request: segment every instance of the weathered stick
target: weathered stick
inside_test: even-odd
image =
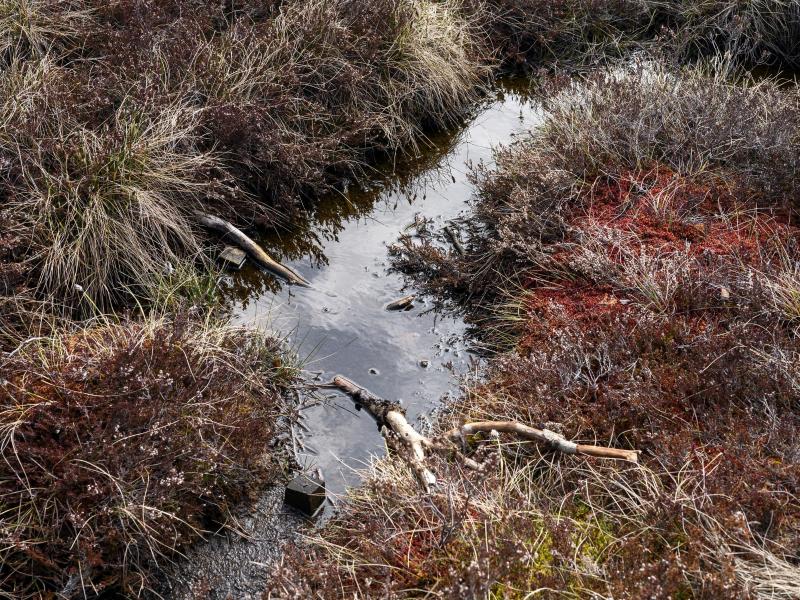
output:
[[[203,226],[227,236],[237,245],[241,248],[259,264],[274,273],[282,277],[291,283],[305,287],[310,287],[310,283],[298,273],[292,269],[276,261],[258,244],[236,227],[224,219],[208,214],[198,214],[198,220]]]
[[[423,487],[430,492],[436,484],[436,478],[426,465],[425,450],[442,451],[455,448],[451,443],[464,441],[467,436],[482,432],[510,433],[525,439],[544,443],[555,449],[565,453],[623,460],[638,463],[638,451],[579,444],[572,442],[555,432],[545,429],[537,429],[512,421],[488,421],[468,423],[458,428],[453,429],[437,440],[432,440],[418,433],[408,422],[400,405],[376,396],[351,380],[341,375],[336,375],[329,385],[338,389],[352,398],[356,403],[370,414],[385,434],[384,428],[391,430],[403,445],[406,451],[406,458]],[[470,468],[480,470],[482,466],[464,455],[463,460],[465,465]]]
[[[443,229],[446,234],[452,243],[455,249],[459,255],[463,256],[465,255],[465,251],[461,243],[456,234],[451,227],[445,226]]]
[[[416,297],[415,295],[408,295],[391,302],[385,306],[386,310],[391,311],[399,311],[411,306]]]
[[[555,449],[568,454],[579,454],[597,457],[625,460],[638,463],[638,451],[579,444],[566,440],[561,434],[545,429],[536,429],[513,421],[486,421],[482,422],[467,423],[460,428],[456,428],[447,433],[447,437],[454,441],[463,440],[466,436],[481,432],[487,432],[496,431],[500,433],[512,433],[524,439],[550,444]]]
[[[432,491],[436,483],[436,476],[425,466],[425,455],[424,448],[430,444],[429,440],[417,432],[408,422],[403,411],[398,404],[380,398],[342,375],[336,375],[332,381],[333,385],[351,397],[357,404],[365,409],[376,421],[380,427],[385,427],[394,432],[405,446],[409,453],[409,461],[420,482],[428,492]]]

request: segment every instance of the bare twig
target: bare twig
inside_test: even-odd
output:
[[[420,482],[430,492],[436,484],[436,476],[426,467],[424,448],[430,445],[429,441],[415,430],[408,422],[403,411],[398,404],[381,399],[344,376],[336,375],[332,382],[335,386],[348,395],[374,418],[380,427],[385,427],[394,433],[404,445],[408,453],[406,457]]]
[[[292,269],[276,261],[258,244],[240,230],[226,220],[207,214],[198,214],[198,220],[203,226],[227,236],[260,265],[285,279],[290,283],[310,288],[310,283],[298,273]]]
[[[436,484],[436,477],[426,465],[425,450],[446,451],[455,451],[460,454],[455,442],[461,442],[463,447],[467,436],[482,432],[511,433],[528,440],[545,443],[554,449],[567,454],[574,454],[638,462],[638,451],[579,444],[567,440],[561,434],[545,429],[537,429],[512,421],[489,421],[469,423],[448,432],[440,439],[431,439],[420,434],[409,424],[401,407],[397,403],[382,399],[344,376],[336,375],[330,385],[344,392],[373,417],[384,434],[388,431],[392,432],[401,442],[400,452],[409,463],[423,487],[430,492]],[[467,457],[462,458],[463,465],[480,471],[482,465]]]
[[[467,423],[460,428],[456,428],[447,433],[447,437],[454,441],[462,441],[468,436],[480,432],[512,433],[524,439],[546,443],[555,449],[568,454],[579,454],[603,458],[608,458],[638,462],[638,451],[579,444],[567,440],[561,434],[545,429],[537,429],[512,421],[487,421],[481,422]]]

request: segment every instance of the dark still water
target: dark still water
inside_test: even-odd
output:
[[[320,204],[309,227],[260,240],[274,257],[292,266],[312,283],[312,289],[276,285],[270,276],[250,266],[236,274],[230,291],[238,322],[266,328],[286,337],[303,360],[309,378],[327,382],[336,374],[344,374],[384,398],[402,401],[412,423],[435,409],[443,395],[458,392],[458,376],[470,368],[472,357],[464,349],[461,337],[465,327],[460,320],[435,314],[425,301],[416,300],[412,311],[387,312],[384,305],[414,290],[403,291],[403,276],[389,271],[388,248],[418,218],[433,219],[433,230],[463,212],[474,190],[467,180],[468,164],[491,160],[493,146],[513,142],[515,135],[532,127],[539,117],[536,108],[522,96],[506,88],[496,93],[459,132],[435,137],[419,158],[389,170],[393,175],[377,175],[370,189],[351,192]],[[383,455],[384,443],[373,421],[364,412],[355,412],[350,398],[326,392],[322,403],[305,411],[307,432],[300,432],[306,449],[299,452],[300,463],[323,471],[329,492],[339,494],[359,480],[353,469],[365,466],[371,455]]]
[[[459,131],[436,137],[420,156],[370,174],[371,186],[318,204],[307,227],[260,240],[271,255],[302,273],[313,284],[311,289],[283,286],[268,274],[250,266],[230,276],[225,287],[238,323],[270,330],[287,339],[304,362],[307,379],[328,382],[336,373],[345,375],[387,399],[402,401],[412,424],[436,409],[444,395],[458,392],[459,377],[469,369],[474,359],[463,348],[464,325],[460,320],[435,314],[424,301],[416,301],[412,311],[387,312],[384,305],[414,290],[403,291],[403,277],[389,271],[388,248],[418,218],[434,219],[429,228],[434,231],[464,211],[473,191],[467,179],[468,164],[491,160],[493,145],[512,143],[516,135],[535,126],[540,117],[534,105],[505,85]],[[273,485],[238,523],[239,535],[209,536],[208,541],[191,548],[185,559],[172,566],[163,595],[179,600],[194,598],[204,593],[209,598],[257,598],[266,584],[272,565],[280,558],[282,545],[298,531],[301,518],[283,505],[283,487]],[[307,469],[322,469],[329,496],[337,496],[359,481],[356,470],[385,452],[384,442],[372,419],[362,412],[355,412],[351,399],[327,391],[317,393],[323,401],[304,411],[303,429],[294,428],[299,440],[297,458]]]

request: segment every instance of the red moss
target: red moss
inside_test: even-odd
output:
[[[783,236],[797,235],[799,230],[790,224],[791,215],[783,210],[755,211],[741,204],[740,200],[716,183],[703,184],[684,178],[668,169],[662,167],[643,173],[629,173],[613,180],[598,180],[585,199],[585,209],[575,214],[569,224],[578,231],[594,226],[608,227],[632,234],[638,246],[652,251],[667,252],[682,250],[688,246],[691,255],[698,256],[709,253],[717,255],[735,255],[749,263],[758,258],[759,241],[775,234]],[[646,199],[660,194],[670,195],[669,206],[665,209],[673,218],[668,218],[655,213]],[[735,213],[737,209],[746,213],[732,221],[721,219],[721,215]]]

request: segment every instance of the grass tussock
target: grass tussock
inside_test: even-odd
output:
[[[655,51],[680,62],[725,55],[738,63],[750,66],[763,65],[794,70],[800,65],[800,45],[797,40],[800,29],[800,5],[794,0],[761,0],[742,2],[726,0],[570,0],[563,2],[548,0],[488,0],[487,28],[502,56],[512,64],[535,67],[554,63],[572,66],[586,66],[641,50]]]
[[[67,598],[93,596],[116,589],[135,596],[149,587],[148,573],[225,520],[230,509],[282,469],[279,457],[266,454],[266,444],[279,428],[278,417],[286,411],[280,389],[294,378],[292,366],[284,364],[279,345],[254,333],[221,326],[186,312],[172,319],[150,319],[143,322],[105,322],[71,335],[29,340],[0,359],[0,420],[2,463],[0,470],[0,537],[0,587],[5,598],[39,598],[57,594]]]
[[[0,4],[0,58],[4,63],[18,56],[41,59],[53,52],[62,56],[71,52],[85,30],[91,26],[91,8],[76,0],[3,0]]]
[[[489,437],[469,440],[476,457],[492,460],[486,474],[469,473],[453,461],[435,465],[443,486],[430,498],[412,490],[413,479],[398,459],[389,458],[371,467],[366,489],[352,494],[337,517],[286,559],[276,578],[276,593],[340,598],[354,595],[517,598],[527,597],[714,598],[789,598],[797,596],[799,525],[798,417],[796,288],[798,231],[795,222],[798,95],[773,83],[729,78],[699,67],[678,71],[653,63],[595,75],[551,91],[542,125],[526,139],[496,153],[496,167],[477,169],[473,219],[464,224],[466,254],[447,252],[430,236],[403,240],[396,249],[396,264],[437,297],[461,302],[483,345],[494,352],[484,380],[474,383],[440,415],[435,427],[444,430],[466,421],[508,419],[559,430],[572,440],[639,449],[643,466],[635,468],[556,455]]]
[[[443,2],[326,2],[205,4],[184,0],[160,0],[145,7],[136,2],[14,0],[0,5],[0,34],[5,65],[0,83],[0,156],[3,165],[1,190],[24,238],[30,283],[39,299],[55,298],[58,304],[85,314],[119,305],[133,295],[148,300],[162,271],[196,260],[200,242],[191,220],[197,209],[211,210],[242,224],[283,225],[303,211],[307,200],[363,173],[371,153],[411,150],[424,141],[425,131],[453,124],[473,104],[485,75],[486,50],[480,29],[470,24],[458,0]]]

